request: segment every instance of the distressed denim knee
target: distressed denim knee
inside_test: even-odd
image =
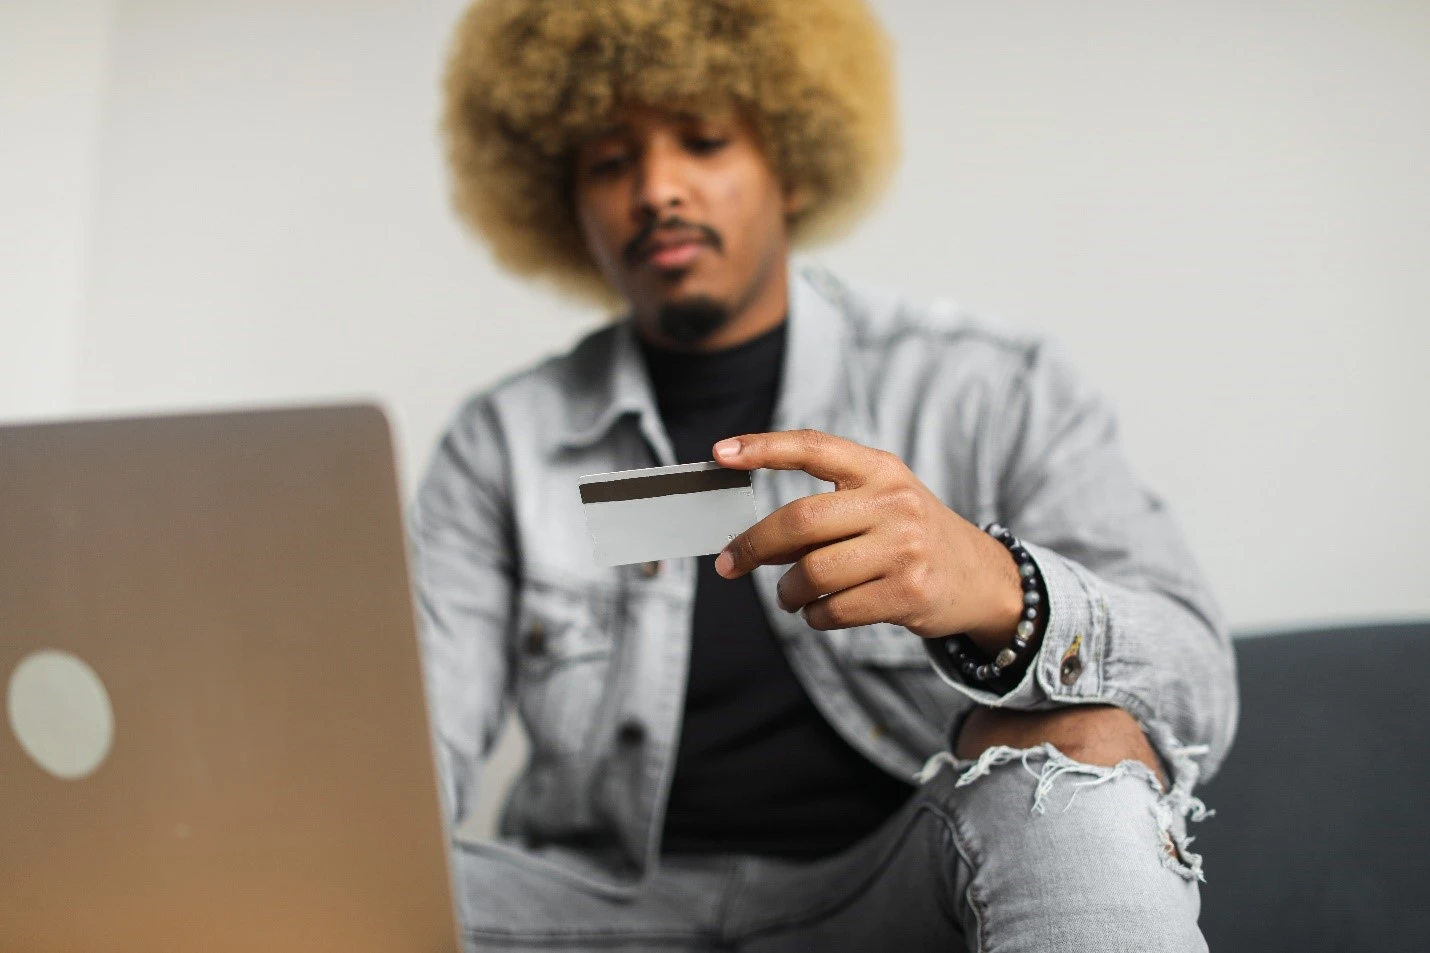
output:
[[[1165,866],[1185,877],[1204,881],[1201,856],[1188,850],[1193,838],[1186,833],[1187,820],[1198,822],[1214,814],[1200,799],[1190,793],[1185,771],[1173,772],[1177,780],[1169,791],[1145,764],[1129,758],[1112,767],[1087,764],[1068,757],[1049,742],[1027,749],[993,745],[972,762],[942,751],[929,759],[915,778],[925,784],[945,763],[958,772],[955,787],[964,787],[987,775],[996,767],[1016,762],[1036,781],[1029,813],[1045,814],[1059,780],[1068,775],[1066,798],[1060,810],[1069,811],[1080,790],[1128,776],[1141,779],[1158,795],[1151,809],[1156,820]],[[1029,760],[1040,762],[1042,766],[1035,771]]]
[[[929,759],[917,778],[947,810],[955,856],[950,858],[960,917],[973,950],[1206,950],[1197,924],[1202,859],[1191,851],[1185,825],[1210,813],[1186,786],[1174,783],[1169,791],[1141,761],[1130,760],[1108,767],[1077,762],[1049,743],[1023,749],[995,745],[971,761],[943,752]]]

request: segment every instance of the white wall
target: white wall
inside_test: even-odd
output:
[[[1058,334],[1121,410],[1126,444],[1142,475],[1173,504],[1238,628],[1430,614],[1430,452],[1426,448],[1430,290],[1430,5],[1412,0],[1130,2],[982,4],[886,0],[878,3],[900,46],[906,161],[888,201],[859,234],[820,255],[841,271],[926,294],[948,295]],[[131,0],[9,3],[0,16],[0,418],[376,395],[395,411],[409,486],[461,395],[572,339],[600,318],[501,275],[450,219],[434,126],[438,64],[459,0]],[[503,774],[520,746],[504,749]]]
[[[76,324],[83,301],[95,173],[99,152],[97,138],[106,77],[113,4],[110,0],[8,0],[0,9],[0,418],[59,414],[72,409],[75,397]]]
[[[78,345],[78,402],[86,410],[378,396],[388,402],[398,420],[404,475],[410,485],[459,396],[571,336],[579,326],[548,297],[499,275],[450,217],[435,125],[437,74],[456,3],[367,0],[184,2],[120,1],[93,230],[94,272]]]
[[[860,235],[827,257],[842,267],[930,293],[945,293],[1058,333],[1120,410],[1127,447],[1144,478],[1170,499],[1237,627],[1283,626],[1302,621],[1425,614],[1430,607],[1430,453],[1424,416],[1430,405],[1430,142],[1430,3],[1361,0],[1140,2],[975,4],[900,0],[880,4],[901,46],[907,159],[892,199]]]

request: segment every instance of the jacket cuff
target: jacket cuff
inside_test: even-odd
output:
[[[1084,568],[1043,547],[1022,542],[1040,571],[1048,598],[1048,618],[1038,654],[1017,685],[1003,693],[965,679],[954,663],[952,636],[924,639],[926,651],[934,669],[945,682],[983,706],[1023,709],[1045,708],[1054,702],[1086,702],[1103,700],[1103,675],[1107,622],[1107,602],[1096,579]]]

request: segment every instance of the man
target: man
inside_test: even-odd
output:
[[[461,24],[447,75],[446,128],[459,208],[506,265],[610,304],[619,317],[560,355],[476,395],[461,409],[440,445],[412,509],[428,677],[449,808],[457,824],[472,810],[479,766],[510,703],[532,739],[532,760],[507,801],[498,842],[455,847],[467,940],[475,949],[1197,949],[1199,858],[1187,849],[1184,820],[1202,813],[1191,786],[1226,754],[1237,707],[1230,647],[1212,600],[1160,502],[1137,485],[1115,444],[1112,415],[1045,341],[944,306],[921,307],[788,262],[791,247],[853,219],[885,179],[894,153],[888,45],[861,0],[479,0]],[[761,519],[718,556],[603,569],[594,564],[575,486],[580,474],[708,459],[752,472]]]

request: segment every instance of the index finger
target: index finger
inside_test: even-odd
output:
[[[716,564],[717,573],[728,578],[736,578],[760,565],[794,563],[808,552],[833,542],[854,537],[868,530],[875,516],[870,512],[868,493],[846,492],[824,492],[795,500],[780,507],[732,539],[726,546]]]
[[[760,468],[806,471],[818,479],[834,483],[837,489],[849,489],[867,485],[885,471],[893,455],[821,431],[807,429],[742,435],[723,440],[713,446],[715,458],[722,466],[746,470]]]

